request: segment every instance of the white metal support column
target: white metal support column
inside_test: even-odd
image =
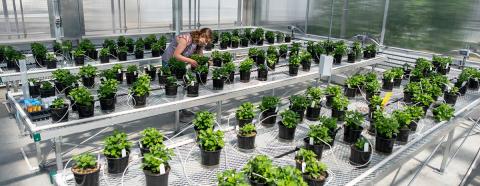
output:
[[[385,3],[383,19],[382,26],[381,34],[380,39],[380,45],[384,46],[384,41],[386,29],[387,19],[389,7],[389,4],[390,0],[386,0]]]
[[[135,1],[137,2],[137,28],[141,33],[141,13],[140,0]]]
[[[243,26],[242,18],[243,8],[243,0],[238,0],[237,13],[237,20],[235,25],[238,26]]]
[[[28,37],[27,36],[27,33],[25,23],[24,16],[23,1],[21,0],[19,0],[20,6],[21,16],[23,35],[24,33],[24,38]]]
[[[328,39],[329,41],[332,36],[333,19],[334,4],[334,0],[331,0],[331,10],[330,15],[331,13],[330,17],[329,32]],[[330,76],[329,78],[329,84],[330,82]]]
[[[201,12],[200,9],[201,11],[201,6],[200,4],[201,0],[198,0],[197,7],[197,28],[198,30],[201,26],[200,17],[201,13],[200,15]]]
[[[58,171],[63,170],[63,166],[62,153],[61,147],[62,143],[62,138],[60,135],[59,137],[55,137],[54,141],[55,143],[55,151],[56,163],[57,169]]]
[[[304,32],[305,36],[306,34],[308,29],[309,17],[309,13],[310,7],[309,9],[310,5],[310,0],[307,0],[306,11],[305,19]]]
[[[216,113],[217,111],[216,116],[217,118],[216,119],[219,125],[220,123],[221,125],[222,119],[221,121],[222,117],[222,101],[218,101],[217,104]]]
[[[18,18],[16,4],[16,0],[12,0],[12,4],[14,13],[15,25],[16,31],[15,29],[17,36],[17,38],[21,38],[20,37],[19,33],[18,35],[19,31],[19,27]]]
[[[114,0],[112,0],[110,1],[111,5],[111,13],[112,17],[111,15],[112,19],[112,29],[113,33],[116,33],[116,29],[115,18],[115,13]]]
[[[443,156],[440,169],[439,172],[443,173],[445,170],[447,163],[450,154],[453,141],[454,133],[455,129],[452,129],[449,133],[447,138],[446,145],[444,149]]]
[[[6,0],[2,0],[2,4],[3,8],[4,17],[6,28],[5,26],[6,30],[7,34],[8,32],[8,36],[9,40],[11,38],[10,33],[11,35],[11,29],[9,20],[9,16],[7,4]]]
[[[122,18],[121,14],[122,16],[121,12],[122,14],[121,9],[121,0],[117,0],[118,8],[118,17],[119,25],[118,29],[119,28],[118,30],[120,31],[121,34],[122,32],[122,21],[121,16]]]
[[[220,28],[220,16],[221,4],[220,0],[217,0],[218,4],[217,9],[217,28]]]

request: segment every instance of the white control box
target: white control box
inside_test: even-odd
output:
[[[323,53],[320,57],[319,70],[320,77],[326,77],[331,76],[331,74],[333,63],[333,57],[331,56],[323,55]]]

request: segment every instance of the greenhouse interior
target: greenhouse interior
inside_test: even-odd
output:
[[[220,0],[3,0],[0,18],[0,108],[0,185],[119,186],[214,185],[229,186],[240,185],[316,186],[327,185],[480,185],[480,125],[480,0],[452,1],[448,0]]]

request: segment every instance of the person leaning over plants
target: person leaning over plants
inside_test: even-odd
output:
[[[173,57],[180,61],[184,62],[191,65],[193,68],[198,66],[198,62],[189,57],[194,53],[199,54],[203,54],[203,50],[206,45],[212,41],[212,30],[209,28],[201,28],[203,29],[193,31],[188,33],[181,34],[175,37],[170,41],[169,45],[166,49],[164,54],[162,56],[162,66],[168,66],[169,59]]]

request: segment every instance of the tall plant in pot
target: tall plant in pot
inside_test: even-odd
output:
[[[242,34],[240,37],[240,43],[241,47],[248,47],[249,43],[249,38],[245,35],[247,34]]]
[[[289,74],[290,76],[294,76],[298,75],[298,71],[301,60],[300,56],[296,55],[292,56],[290,56],[289,61]]]
[[[116,94],[116,93],[118,89],[118,81],[114,79],[108,79],[110,80],[103,81],[100,85],[98,89],[98,95],[100,103],[101,110],[103,111],[107,111],[107,112],[115,110]]]
[[[158,42],[157,42],[153,44],[151,49],[152,55],[152,57],[160,57],[162,52],[163,52],[163,47],[162,43]]]
[[[225,80],[227,84],[231,84],[234,83],[235,77],[235,71],[236,67],[234,63],[233,62],[229,62],[225,64],[223,68],[223,72],[225,76]]]
[[[238,48],[241,40],[239,36],[232,36],[231,41],[231,47],[234,48]]]
[[[429,109],[431,105],[434,101],[434,100],[430,94],[427,94],[419,92],[414,94],[412,99],[415,104],[422,107],[423,108],[425,113],[426,113],[428,109]]]
[[[152,151],[149,150],[151,149],[155,148],[153,147],[159,144],[163,144],[164,135],[158,130],[156,128],[150,127],[145,129],[141,132],[141,136],[142,136],[139,141],[139,145],[141,154],[142,156]]]
[[[223,50],[228,48],[230,42],[230,38],[228,34],[225,34],[229,32],[223,32],[222,34],[221,32],[220,41],[220,49]]]
[[[211,53],[211,58],[213,62],[213,66],[221,67],[222,65],[222,53],[219,51],[216,50]]]
[[[37,79],[33,78],[29,78],[31,79],[28,79],[29,89],[29,93],[32,98],[34,98],[40,96],[40,83]]]
[[[153,44],[157,42],[157,39],[155,35],[153,34],[151,34],[147,36],[144,41],[144,48],[145,50],[149,50],[151,49]]]
[[[248,123],[241,127],[240,127],[238,133],[237,131],[238,146],[240,149],[244,149],[248,150],[256,148],[255,147],[255,140],[256,134],[257,134],[255,125],[251,123]]]
[[[333,147],[336,136],[337,133],[340,128],[337,127],[337,119],[330,117],[325,116],[321,116],[319,119],[319,124],[326,127],[328,129],[328,133],[332,140],[328,144],[332,147]]]
[[[148,96],[151,90],[150,85],[150,78],[148,75],[144,74],[140,76],[139,77],[137,81],[136,81],[130,89],[130,93],[132,97],[132,101],[134,106],[145,106],[146,104],[146,99]]]
[[[170,68],[165,66],[163,66],[159,69],[158,74],[158,80],[160,85],[162,85],[166,84],[167,80],[168,77],[172,76],[172,74]]]
[[[73,56],[75,61],[75,65],[80,66],[84,65],[85,59],[85,51],[81,50],[83,49],[78,48],[73,52]]]
[[[135,45],[135,41],[131,38],[127,38],[126,41],[126,45],[124,46],[119,46],[119,48],[126,47],[123,49],[127,49],[124,51],[127,52],[132,53],[134,50]]]
[[[370,44],[366,46],[364,52],[364,57],[365,59],[374,58],[376,55],[377,50],[377,46],[374,44]]]
[[[271,54],[267,56],[267,65],[269,69],[274,70],[275,70],[276,65],[278,58],[276,55],[272,54]]]
[[[448,87],[446,92],[444,94],[444,99],[447,104],[455,105],[459,94],[459,88],[458,88],[454,86],[450,87]]]
[[[62,98],[56,98],[52,103],[52,104],[50,107],[50,112],[52,119],[52,120],[54,123],[68,121],[69,113],[69,109],[68,111],[69,106],[70,105],[66,104],[64,99]]]
[[[224,84],[227,77],[227,73],[225,69],[223,68],[216,68],[212,73],[213,89],[216,90],[223,90]]]
[[[72,108],[74,104],[78,110],[79,117],[82,118],[90,117],[94,115],[94,101],[93,97],[90,92],[86,88],[82,87],[79,87],[74,89],[69,93],[69,95],[73,102],[72,106]]]
[[[247,163],[242,169],[245,174],[249,180],[250,184],[255,185],[264,185],[273,184],[274,174],[274,167],[271,160],[270,160],[268,156],[264,155],[257,155],[248,161]]]
[[[109,54],[110,56],[109,50],[106,48],[101,48],[99,54],[101,64],[102,63],[109,63],[110,58]]]
[[[348,49],[346,45],[343,41],[338,41],[340,42],[335,43],[335,48],[333,52],[334,54],[334,64],[340,64],[344,55],[347,53],[347,49]]]
[[[187,71],[186,66],[187,66],[185,62],[180,61],[175,58],[170,58],[169,63],[169,67],[171,71],[175,76],[178,80],[182,80]]]
[[[454,113],[455,109],[451,106],[447,104],[443,103],[441,104],[435,108],[434,108],[432,112],[435,120],[436,122],[447,121],[451,119],[454,115]]]
[[[388,154],[392,152],[395,141],[396,140],[398,131],[399,125],[395,117],[382,117],[378,119],[377,120],[375,124],[376,130],[375,150],[378,152],[384,153]]]
[[[284,44],[283,44],[279,46],[279,57],[284,58],[288,57],[287,56],[288,50],[288,45]]]
[[[299,55],[299,53],[301,48],[301,44],[299,43],[293,42],[291,46],[289,56],[292,56]]]
[[[82,66],[80,69],[79,74],[82,79],[82,82],[85,87],[90,87],[90,88],[94,87],[95,83],[95,77],[97,72],[97,68],[89,64],[90,65]]]
[[[275,176],[275,185],[284,186],[294,185],[299,186],[305,186],[309,185],[305,182],[301,171],[293,167],[294,166],[286,165],[288,166],[276,167]]]
[[[352,98],[356,96],[357,92],[359,92],[360,89],[365,81],[365,77],[364,76],[359,74],[356,74],[350,77],[345,80],[345,95],[350,98]]]
[[[326,104],[326,106],[331,107],[333,99],[336,96],[341,95],[342,92],[340,87],[336,85],[328,85],[325,90]]]
[[[312,55],[309,52],[305,51],[301,51],[299,55],[301,59],[302,69],[304,71],[310,71]]]
[[[297,152],[294,158],[296,166],[297,169],[302,170],[302,166],[303,168],[305,166],[307,161],[313,160],[317,159],[317,155],[311,150],[309,150],[305,148],[300,148]]]
[[[193,121],[192,122],[194,126],[194,129],[197,133],[202,130],[212,129],[214,128],[215,120],[215,114],[212,113],[207,111],[200,111],[202,112],[197,112]]]
[[[362,136],[363,137],[358,138],[356,142],[350,146],[350,157],[349,159],[351,164],[355,166],[366,167],[369,163],[371,157],[372,151],[371,145],[366,138]]]
[[[305,169],[303,173],[303,178],[308,185],[324,185],[329,175],[327,171],[327,165],[324,163],[314,159],[312,159],[306,162],[306,164]]]
[[[412,132],[415,132],[417,127],[417,124],[421,118],[422,119],[425,115],[425,111],[421,108],[423,107],[417,106],[407,106],[405,109],[406,112],[408,112],[411,118],[411,122],[409,126],[409,127]]]
[[[138,59],[143,59],[144,57],[144,55],[145,43],[140,39],[136,41],[134,55],[135,53],[135,58]]]
[[[132,84],[137,81],[138,75],[138,66],[136,65],[128,65],[127,68],[126,76],[127,84]]]
[[[311,121],[316,121],[319,119],[321,106],[321,102],[323,94],[322,90],[320,88],[316,87],[308,87],[306,91],[306,95],[309,102],[309,104],[306,110],[306,118]]]
[[[130,149],[132,145],[127,139],[126,133],[122,132],[114,131],[113,135],[109,136],[104,139],[105,146],[103,152],[106,157],[108,166],[108,172],[114,174],[123,173],[128,165],[129,157],[130,153]]]
[[[260,28],[256,28],[252,34],[252,40],[259,46],[263,45],[264,39],[264,29]]]
[[[35,42],[31,44],[31,48],[33,56],[38,64],[42,66],[46,65],[45,64],[46,56],[48,51],[46,47],[44,45]]]
[[[124,47],[119,47],[117,53],[118,53],[118,57],[117,55],[119,61],[126,61],[127,59],[127,52],[131,49],[126,47],[126,46]],[[133,46],[132,48],[132,53],[133,51]]]
[[[272,31],[267,31],[265,34],[265,38],[269,44],[274,44],[275,42],[275,33]]]
[[[185,87],[186,87],[187,97],[197,97],[199,94],[199,84],[196,77],[190,72],[187,72],[184,79]]]
[[[302,95],[293,95],[289,97],[290,105],[289,104],[289,109],[297,113],[299,118],[300,123],[303,120],[305,113],[306,108],[309,106],[309,102],[306,96]]]
[[[240,81],[245,83],[250,81],[250,79],[251,71],[250,71],[253,66],[253,60],[249,58],[247,58],[247,59],[241,62],[239,66],[240,77]]]
[[[204,65],[201,65],[199,66],[195,69],[197,82],[203,85],[205,85],[207,83],[208,79],[207,80],[209,70],[208,66]]]
[[[361,43],[359,41],[355,41],[352,46],[352,49],[355,54],[355,60],[361,59],[362,57],[362,50]]]
[[[278,43],[283,43],[285,38],[285,34],[279,31],[277,31],[276,34],[276,38]]]
[[[370,82],[367,82],[365,85],[366,96],[367,100],[370,100],[373,96],[378,95],[380,95],[381,87],[380,83],[376,80]]]
[[[268,70],[266,65],[265,64],[261,64],[256,67],[258,67],[257,70],[257,79],[260,81],[267,81],[268,77]]]
[[[156,73],[157,69],[154,65],[150,64],[148,66],[147,64],[144,68],[144,71],[146,75],[147,73],[150,77],[151,81],[155,81],[156,77]]]
[[[199,144],[201,155],[201,164],[207,166],[219,165],[221,151],[224,146],[224,134],[221,130],[213,131],[214,130],[210,128],[205,130],[201,130],[199,133]]]
[[[123,81],[123,66],[120,64],[117,64],[113,65],[113,66],[111,70],[116,74],[116,80],[120,83],[124,82]]]
[[[60,93],[64,92],[66,96],[67,95],[69,94],[70,90],[76,86],[78,80],[78,76],[76,76],[70,73],[71,72],[65,69],[56,69],[52,74],[52,75],[55,80],[55,86],[59,93]]]
[[[345,116],[345,112],[349,103],[348,99],[344,96],[340,95],[333,97],[332,102],[332,114],[331,116],[335,118],[339,121],[344,121]]]
[[[397,121],[399,125],[398,133],[396,141],[400,144],[405,144],[408,142],[410,131],[411,117],[411,116],[409,112],[404,110],[395,110],[392,115]]]
[[[280,102],[280,100],[278,97],[272,96],[264,96],[262,99],[262,101],[259,106],[259,108],[262,114],[261,115],[261,123],[267,126],[272,126],[276,121],[277,109]]]
[[[49,69],[53,69],[57,68],[57,60],[55,54],[52,53],[48,53],[46,57],[46,61],[45,62],[48,70]]]
[[[332,139],[328,133],[329,129],[323,125],[317,125],[310,125],[309,128],[310,128],[307,134],[307,137],[303,139],[305,148],[309,150],[312,150],[316,155],[318,159],[321,159],[324,147],[332,141]]]
[[[395,87],[399,87],[400,86],[404,75],[404,71],[403,68],[399,67],[396,67],[391,69],[394,74],[395,74],[394,77],[394,85]]]
[[[344,137],[344,141],[348,143],[355,143],[360,136],[364,128],[363,126],[364,120],[363,114],[357,111],[347,111],[345,114],[345,120]]]
[[[99,180],[100,164],[97,163],[97,159],[93,154],[87,153],[83,153],[85,154],[76,155],[71,159],[73,159],[75,163],[72,167],[71,170],[74,176],[75,183],[79,185],[90,186],[98,186],[99,184]]]
[[[383,80],[383,86],[382,88],[387,91],[392,91],[393,89],[394,83],[394,79],[396,75],[396,74],[392,69],[388,70],[383,73],[383,77],[382,82]]]
[[[235,116],[236,116],[238,126],[242,128],[245,124],[252,123],[253,118],[255,117],[254,108],[255,108],[253,104],[250,102],[245,102],[237,108]]]
[[[20,71],[19,62],[19,60],[25,59],[25,55],[24,55],[19,51],[15,50],[12,46],[7,46],[6,48],[5,46],[4,53],[5,57],[4,57],[7,64],[7,69],[14,69],[18,72]]]
[[[281,139],[286,140],[292,140],[294,139],[296,127],[300,121],[299,118],[298,114],[290,110],[286,110],[281,113],[280,114],[282,118],[282,120],[278,122],[279,128],[279,133],[278,137]]]
[[[168,186],[168,178],[171,168],[168,162],[174,154],[172,149],[168,149],[162,144],[156,144],[150,148],[150,152],[145,154],[143,159],[142,168],[145,175],[145,181],[147,186]]]

